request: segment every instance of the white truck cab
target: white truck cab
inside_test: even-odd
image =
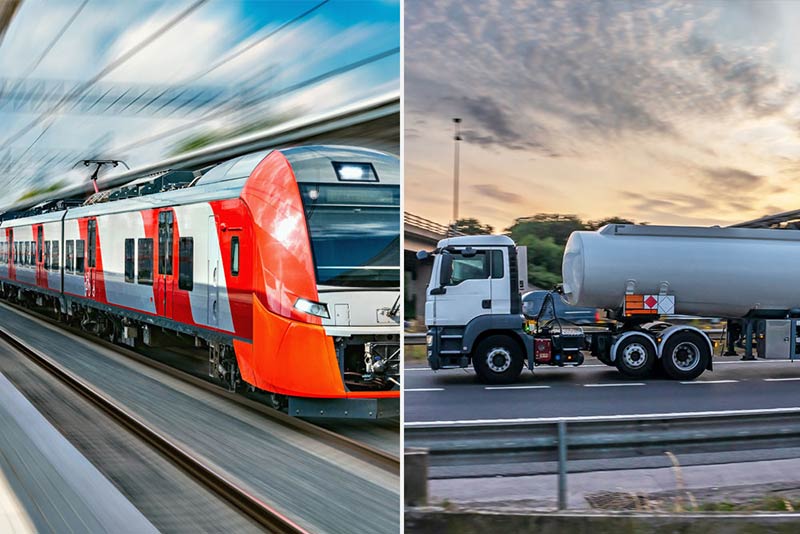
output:
[[[441,240],[433,253],[435,257],[425,305],[425,319],[428,330],[428,360],[432,369],[467,367],[471,360],[480,377],[488,382],[497,383],[516,380],[532,347],[533,338],[524,332],[524,318],[521,312],[520,292],[527,288],[527,269],[520,275],[519,265],[527,266],[527,261],[518,261],[518,253],[525,253],[524,247],[517,248],[513,240],[506,236],[487,235],[454,237]],[[424,259],[430,254],[423,251],[418,256]]]

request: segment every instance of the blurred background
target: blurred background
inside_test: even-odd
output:
[[[133,169],[168,158],[399,90],[399,1],[279,1],[217,0],[112,2],[100,0],[1,0],[0,5],[0,185],[6,193],[0,199],[0,210],[21,199],[43,196],[76,183],[87,183],[92,170],[79,163],[87,159],[120,160]],[[373,147],[399,152],[399,141],[371,135]],[[119,172],[122,168],[103,167],[100,173]]]

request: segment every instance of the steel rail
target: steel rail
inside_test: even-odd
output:
[[[268,418],[275,422],[369,463],[391,474],[400,475],[400,460],[398,456],[321,427],[302,419],[298,419],[264,404],[228,390],[214,383],[139,353],[60,322],[46,315],[7,301],[0,301],[0,306],[4,306],[16,312],[42,321],[123,356],[188,384],[219,396]]]
[[[249,517],[268,531],[289,534],[304,534],[308,531],[222,474],[214,470],[163,434],[151,427],[103,393],[44,354],[28,345],[20,338],[0,327],[0,338],[80,395],[85,398],[149,445],[161,453],[190,476],[202,484],[215,494]]]

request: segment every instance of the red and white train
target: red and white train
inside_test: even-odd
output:
[[[67,208],[54,202],[30,212],[5,214],[0,225],[0,292],[6,297],[47,306],[83,327],[123,343],[153,345],[164,332],[194,336],[196,345],[209,347],[209,374],[235,388],[242,381],[258,390],[269,392],[274,403],[296,415],[375,417],[399,414],[400,187],[398,158],[377,151],[339,146],[303,146],[251,154],[217,165],[198,177],[188,172],[170,172],[94,196],[81,205]]]

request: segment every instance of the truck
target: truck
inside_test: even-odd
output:
[[[520,291],[525,287],[527,267],[526,251],[507,236],[459,236],[440,240],[435,250],[418,252],[418,259],[433,258],[432,274],[426,293],[427,359],[431,370],[473,367],[478,379],[487,384],[506,384],[516,382],[525,366],[532,371],[538,366],[577,366],[583,363],[585,350],[606,365],[614,366],[625,376],[640,378],[659,372],[674,380],[692,380],[713,367],[714,342],[704,331],[692,325],[668,323],[661,318],[676,314],[719,317],[729,321],[777,320],[788,327],[785,339],[798,340],[800,316],[800,288],[787,266],[800,263],[800,230],[611,224],[596,231],[573,232],[567,242],[562,265],[563,283],[547,295],[541,313],[550,305],[554,318],[536,322],[533,330],[527,328],[520,304]],[[569,304],[604,309],[610,322],[590,332],[556,317],[554,299],[562,298]],[[785,356],[797,356],[796,342]]]

